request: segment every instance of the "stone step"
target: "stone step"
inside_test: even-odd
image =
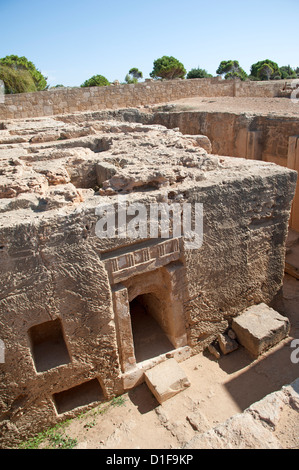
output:
[[[148,387],[160,404],[184,390],[191,385],[185,373],[176,361],[175,359],[169,359],[166,361],[161,363],[145,372],[145,381]]]

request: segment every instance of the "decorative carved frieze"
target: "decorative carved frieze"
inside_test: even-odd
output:
[[[121,250],[116,250],[109,253],[109,258],[106,253],[103,260],[108,273],[111,285],[122,281],[134,275],[156,269],[180,258],[181,254],[181,240],[176,238],[177,239],[168,239],[164,241],[154,243],[150,242],[147,246],[138,247],[138,244],[128,246],[126,253],[119,253]]]

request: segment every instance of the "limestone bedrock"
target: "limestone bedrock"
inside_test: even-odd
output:
[[[134,376],[143,377],[143,365],[137,364],[130,322],[130,303],[136,295],[142,295],[174,348],[187,347],[194,353],[202,351],[230,326],[232,318],[251,305],[271,302],[281,287],[284,272],[285,244],[292,201],[298,173],[271,163],[208,154],[199,144],[208,140],[184,134],[159,125],[147,125],[121,120],[99,119],[90,112],[79,116],[7,121],[0,131],[0,312],[1,338],[5,346],[5,363],[0,364],[1,377],[0,396],[1,445],[11,444],[79,412],[83,406],[71,408],[78,390],[86,390],[85,406],[93,406],[97,396],[108,399],[123,392]],[[129,204],[136,201],[149,208],[152,202],[203,204],[203,243],[198,249],[187,249],[183,236],[173,241],[123,238],[98,238],[95,232],[97,221],[96,208],[101,204],[117,204],[120,195],[126,197]],[[70,410],[61,414],[60,409]]]

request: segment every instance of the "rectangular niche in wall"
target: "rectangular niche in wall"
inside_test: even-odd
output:
[[[79,407],[88,405],[92,403],[104,400],[104,395],[98,379],[93,379],[79,385],[64,391],[54,394],[53,397],[56,409],[58,414],[61,414],[72,410]]]
[[[70,358],[64,338],[61,323],[59,319],[57,319],[36,325],[30,328],[28,332],[30,338],[33,357],[34,362],[37,372],[43,372],[53,368],[70,362]]]

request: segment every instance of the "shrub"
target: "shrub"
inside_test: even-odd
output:
[[[37,69],[34,64],[25,57],[20,57],[16,55],[11,55],[0,59],[0,66],[9,67],[12,71],[19,72],[19,75],[16,75],[12,72],[10,75],[10,80],[12,80],[12,77],[20,77],[21,81],[23,81],[23,86],[18,84],[17,89],[23,89],[24,82],[29,82],[28,73],[31,77],[30,84],[33,81],[35,89],[29,91],[40,91],[44,90],[48,88],[47,82],[47,78],[43,76],[41,72]],[[19,93],[24,91],[17,91],[12,87],[10,93]],[[29,88],[32,88],[31,84]],[[8,74],[7,70],[5,73]],[[25,91],[28,91],[27,88]]]
[[[284,66],[280,67],[281,78],[284,79],[292,79],[297,77],[296,71],[290,67],[290,65],[286,66]]]
[[[5,90],[5,94],[23,93],[32,92],[38,91],[32,77],[27,70],[20,70],[7,66],[0,65],[0,79],[4,82]]]
[[[187,79],[200,78],[208,78],[212,77],[212,75],[208,73],[205,69],[195,68],[194,68],[190,70],[187,75]]]
[[[107,78],[101,75],[94,75],[89,79],[84,82],[81,86],[82,87],[87,87],[102,86],[106,86],[110,85],[110,83],[107,79]]]

